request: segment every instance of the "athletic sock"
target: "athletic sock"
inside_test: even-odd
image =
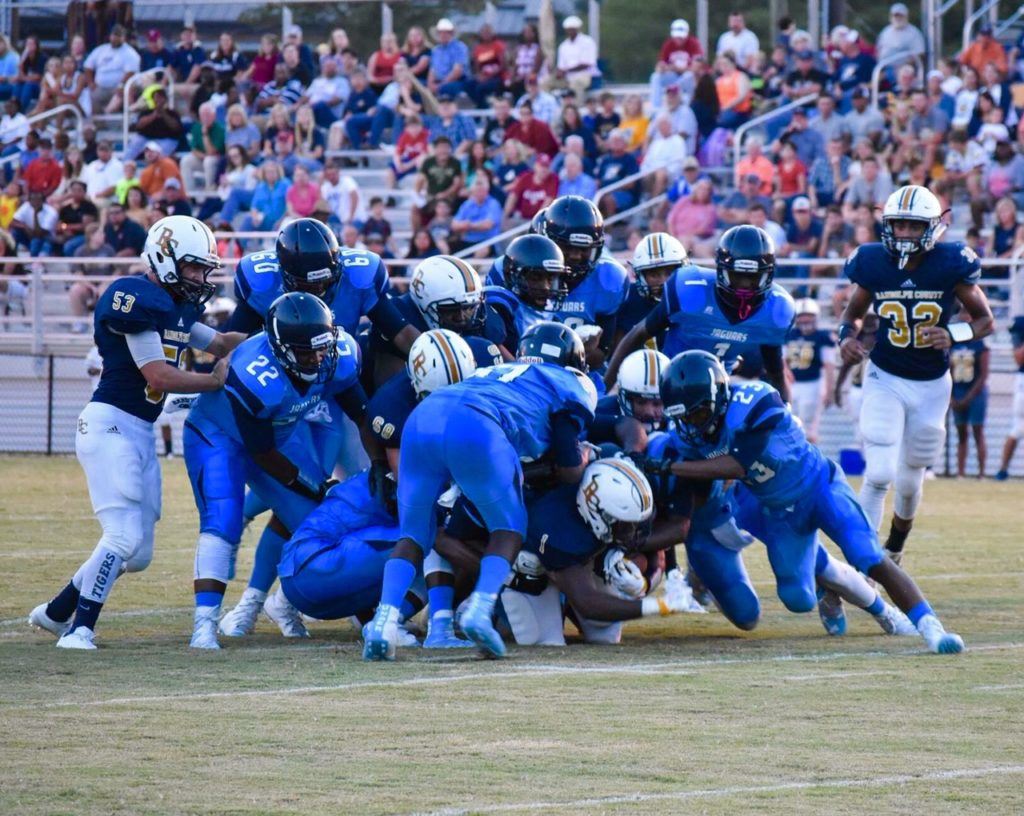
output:
[[[876,594],[875,600],[870,605],[865,607],[865,611],[874,616],[881,615],[885,608],[885,603],[880,595]]]
[[[81,580],[81,592],[76,606],[75,615],[71,630],[83,626],[94,631],[98,616],[120,572],[123,561],[122,557],[105,546],[101,541],[80,570]]]
[[[481,560],[479,576],[475,589],[476,592],[496,597],[501,590],[511,570],[511,565],[508,559],[498,555],[485,555]]]
[[[50,601],[46,608],[46,614],[51,620],[62,622],[69,620],[74,613],[81,593],[74,585],[72,580]]]
[[[450,619],[452,615],[455,594],[454,587],[449,585],[441,585],[428,588],[428,600],[430,617],[433,618],[439,614],[445,615]]]
[[[266,593],[270,590],[277,578],[278,566],[286,539],[268,525],[261,535],[254,557],[254,562],[249,583],[249,587]]]
[[[885,544],[885,549],[890,552],[895,553],[902,553],[910,530],[901,530],[897,529],[894,522],[891,524],[889,534]]]
[[[170,455],[173,451],[173,439],[164,439],[164,451],[165,455]]]
[[[386,562],[384,570],[380,605],[388,605],[397,608],[401,607],[403,601],[417,574],[417,568],[413,563],[403,558],[392,557]]]
[[[204,607],[217,607],[221,606],[223,599],[223,593],[212,591],[200,591],[195,593],[195,604],[197,608]]]
[[[926,600],[922,600],[906,613],[911,622],[917,627],[920,621],[924,616],[929,615],[934,616],[934,612]]]

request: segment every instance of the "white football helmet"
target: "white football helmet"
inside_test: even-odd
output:
[[[942,223],[943,210],[937,197],[925,187],[914,185],[907,185],[898,189],[890,195],[884,206],[882,216],[882,244],[888,252],[899,260],[899,268],[903,269],[912,255],[928,252],[932,249],[946,229],[946,225]],[[925,225],[922,235],[916,238],[896,238],[893,224],[898,221],[910,221],[921,222]]]
[[[820,317],[820,307],[816,300],[812,298],[800,298],[795,301],[795,315],[798,317],[802,315],[810,315],[816,318]]]
[[[601,459],[592,463],[585,470],[577,495],[577,509],[597,539],[606,544],[615,544],[629,550],[642,541],[644,524],[652,518],[654,511],[653,491],[644,473],[630,460],[616,457]]]
[[[643,238],[635,249],[630,263],[636,275],[637,289],[641,295],[655,301],[660,301],[663,287],[651,287],[647,282],[644,273],[654,269],[667,269],[671,272],[680,267],[689,264],[688,254],[681,242],[671,235],[659,232],[650,234]]]
[[[579,369],[570,366],[566,366],[566,370],[574,374],[586,395],[588,407],[593,414],[596,409],[599,397],[596,387],[590,377],[585,373]]]
[[[208,272],[221,267],[216,241],[211,230],[202,222],[189,216],[173,215],[159,220],[149,229],[142,256],[161,283],[179,299],[193,302],[198,306],[207,302],[216,293],[216,287],[207,281]],[[203,268],[202,282],[187,279],[181,272],[181,264],[197,264]]]
[[[410,284],[410,292],[414,301],[430,327],[434,329],[447,329],[461,334],[482,328],[484,317],[482,306],[482,289],[479,276],[475,269],[464,260],[450,256],[441,255],[423,260],[415,267]]]
[[[619,370],[616,382],[618,390],[618,397],[620,408],[625,416],[634,416],[634,408],[632,402],[633,398],[660,399],[660,381],[662,372],[671,362],[666,355],[655,350],[645,348],[631,353],[624,360]],[[653,427],[649,430],[657,430]]]
[[[465,340],[454,332],[442,329],[432,329],[421,334],[411,346],[406,367],[410,380],[419,399],[446,386],[459,382],[473,375],[476,369],[476,363],[472,352]]]

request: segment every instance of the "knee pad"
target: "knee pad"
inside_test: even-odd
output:
[[[211,579],[225,583],[229,582],[234,575],[235,558],[237,554],[238,544],[233,544],[214,534],[208,533],[200,533],[197,543],[194,572],[194,579]]]
[[[778,596],[788,610],[795,613],[806,613],[815,609],[817,602],[816,592],[813,586],[805,586],[804,584],[792,581],[786,581],[778,583],[777,592]]]
[[[895,485],[894,506],[894,513],[902,519],[914,519],[922,496],[925,468],[912,468],[908,465],[902,464],[899,469]]]
[[[906,464],[913,468],[925,468],[934,464],[942,450],[946,435],[944,427],[940,427],[928,425],[919,427],[904,442],[904,457]]]
[[[866,440],[864,453],[865,463],[864,477],[867,482],[880,487],[887,487],[895,480],[899,458],[899,450],[896,444],[881,445]]]
[[[591,620],[586,618],[578,617],[578,623],[585,642],[591,644],[616,645],[621,642],[623,623],[619,621],[612,622]]]
[[[437,573],[441,573],[450,575],[454,574],[451,564],[442,556],[437,553],[436,550],[433,550],[424,557],[423,570],[424,577],[428,577],[433,574]]]
[[[120,557],[123,561],[127,562],[134,557],[141,547],[144,538],[143,531],[142,509],[137,507],[116,507],[103,510],[97,514],[99,518],[103,531],[101,543]]]

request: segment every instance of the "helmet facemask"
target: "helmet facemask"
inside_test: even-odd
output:
[[[723,303],[735,311],[740,320],[745,320],[760,306],[771,286],[774,274],[774,266],[770,267],[759,265],[756,261],[745,259],[737,259],[730,262],[721,262],[717,264],[716,291]]]
[[[925,253],[931,250],[944,232],[946,227],[939,218],[930,219],[901,214],[897,216],[882,217],[881,242],[890,255],[898,259],[898,268],[902,270],[913,256]],[[903,236],[897,238],[897,224],[921,226],[920,234],[915,237]]]
[[[651,267],[640,270],[635,270],[636,276],[636,288],[640,295],[650,301],[656,303],[662,300],[665,285],[668,279],[682,264],[670,266]],[[653,283],[649,278],[649,276],[654,278]]]
[[[582,233],[577,236],[572,236],[567,240],[560,238],[553,239],[565,255],[565,265],[564,282],[569,292],[580,284],[593,270],[601,253],[602,247],[600,243],[596,242],[588,235]]]
[[[480,290],[465,293],[464,299],[460,301],[450,298],[428,304],[425,316],[432,328],[446,329],[461,335],[473,335],[482,333],[486,317]]]
[[[276,330],[270,333],[270,338],[275,354],[289,373],[301,381],[308,383],[323,383],[329,381],[333,376],[337,366],[339,355],[336,330],[332,329],[306,341],[281,339]]]

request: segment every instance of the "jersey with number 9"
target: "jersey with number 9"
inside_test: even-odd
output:
[[[850,280],[872,293],[880,324],[870,359],[881,369],[896,376],[913,380],[932,380],[943,376],[949,368],[948,351],[932,348],[925,338],[923,329],[934,326],[946,327],[954,313],[955,289],[959,284],[976,284],[981,276],[980,262],[973,250],[958,241],[939,244],[923,255],[915,268],[900,270],[897,261],[878,243],[861,245],[847,260],[845,270]]]

